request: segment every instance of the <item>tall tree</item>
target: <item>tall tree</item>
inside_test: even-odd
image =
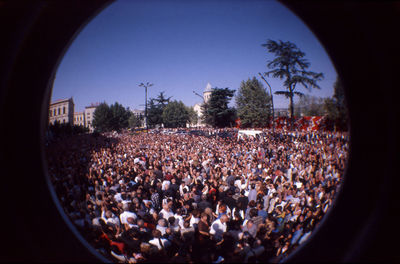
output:
[[[246,127],[264,127],[268,125],[271,114],[271,100],[270,96],[265,89],[262,84],[254,77],[246,81],[242,81],[236,97],[237,114],[241,121],[241,126]]]
[[[98,106],[94,112],[93,123],[93,125],[96,131],[101,132],[109,131],[109,130],[111,126],[112,113],[109,106],[104,102]]]
[[[153,127],[157,125],[161,125],[163,120],[162,119],[162,110],[159,106],[159,105],[155,103],[155,99],[151,97],[148,104],[147,115],[148,120],[147,120],[149,127]]]
[[[171,101],[166,105],[162,115],[165,127],[169,128],[186,127],[186,125],[189,120],[189,115],[187,109],[187,107],[180,101]]]
[[[165,108],[169,103],[169,102],[172,97],[166,97],[164,93],[165,92],[160,92],[160,94],[155,98],[150,98],[149,102],[148,103],[148,125],[151,127],[155,127],[156,125],[160,125],[163,123],[163,119],[162,115]]]
[[[327,117],[330,123],[334,125],[334,129],[343,130],[348,130],[348,114],[345,101],[344,90],[341,81],[338,76],[334,84],[334,94],[332,98],[327,98],[324,103],[325,109],[327,113]]]
[[[127,109],[125,108],[120,104],[116,102],[114,104],[110,106],[111,114],[112,112],[111,126],[111,130],[114,130],[119,131],[124,128],[128,128],[129,123],[128,121],[132,113]]]
[[[217,88],[213,88],[213,89],[208,102],[202,105],[203,117],[204,122],[209,125],[213,127],[226,127],[230,126],[234,123],[236,115],[236,109],[228,107],[229,102],[234,95],[235,91],[228,88]]]
[[[159,92],[161,93],[154,99],[161,108],[163,110],[170,101],[170,100],[172,97],[172,96],[167,98],[164,94],[165,92],[164,90],[163,92]]]
[[[298,84],[311,91],[312,88],[321,89],[316,82],[323,79],[323,73],[318,73],[306,70],[310,67],[310,63],[305,58],[305,53],[298,49],[296,45],[288,41],[286,42],[269,40],[264,44],[261,45],[267,48],[268,52],[272,53],[276,56],[273,60],[268,62],[267,67],[272,70],[264,73],[267,77],[271,75],[275,78],[279,78],[284,80],[283,84],[287,91],[278,91],[274,94],[283,95],[290,100],[289,106],[290,110],[290,115],[293,125],[294,109],[294,95],[304,95],[296,90]]]
[[[115,130],[118,131],[124,128],[128,128],[128,122],[131,112],[120,104],[116,102],[110,106],[104,102],[98,106],[94,112],[94,116],[93,125],[98,132],[102,132]]]

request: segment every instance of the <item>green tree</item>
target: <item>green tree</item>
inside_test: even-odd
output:
[[[128,122],[131,112],[120,104],[116,102],[110,106],[104,102],[97,107],[94,113],[93,127],[99,132],[103,132],[115,130],[118,131],[124,128],[127,128],[129,123]]]
[[[329,123],[333,125],[335,130],[348,130],[348,114],[346,104],[345,102],[344,89],[340,79],[338,76],[334,84],[334,94],[332,98],[325,99],[324,104],[325,110],[327,113],[327,118]]]
[[[130,109],[125,108],[120,104],[116,102],[114,104],[110,106],[110,110],[112,114],[112,118],[110,124],[110,130],[114,130],[119,131],[124,128],[128,128],[129,123],[128,121],[132,113],[128,110]]]
[[[229,102],[234,95],[235,91],[228,88],[217,88],[213,88],[213,89],[208,102],[202,105],[203,117],[204,122],[209,125],[213,127],[226,127],[230,126],[234,123],[236,116],[236,109],[228,107]]]
[[[189,123],[192,125],[196,125],[198,122],[198,118],[199,118],[196,111],[195,111],[193,107],[187,107],[188,114],[189,118]]]
[[[101,132],[109,131],[111,126],[112,113],[110,107],[104,102],[98,106],[94,112],[93,123],[93,125],[96,131]]]
[[[163,90],[156,98],[150,98],[148,102],[148,107],[147,111],[148,119],[148,125],[151,127],[155,127],[156,125],[160,125],[164,122],[163,121],[162,115],[165,108],[169,103],[172,97],[166,97]]]
[[[161,93],[157,96],[158,97],[154,99],[161,108],[163,111],[164,109],[168,104],[169,103],[171,98],[172,98],[172,96],[167,98],[164,94],[165,92],[164,90],[163,92],[159,92]]]
[[[70,123],[60,123],[59,121],[55,121],[53,124],[49,124],[48,128],[48,132],[53,136],[51,137],[57,138],[74,135],[84,134],[89,132],[88,128],[81,125],[74,125]]]
[[[298,49],[296,45],[288,41],[287,42],[268,40],[267,43],[261,45],[267,48],[268,52],[272,53],[276,56],[273,60],[268,62],[267,67],[272,70],[264,73],[267,77],[271,75],[275,78],[285,79],[283,84],[287,91],[278,91],[274,94],[283,95],[290,100],[289,106],[290,110],[290,115],[293,125],[294,109],[294,95],[303,95],[303,93],[296,91],[297,85],[299,84],[310,91],[313,88],[321,89],[316,82],[323,79],[323,73],[317,73],[307,70],[311,64],[305,59],[305,53]]]
[[[174,100],[170,102],[166,105],[162,115],[163,119],[164,126],[168,128],[186,127],[187,122],[188,124],[189,118],[189,114],[187,110],[187,108],[180,100],[179,102]]]
[[[264,127],[268,125],[271,114],[271,100],[270,96],[265,89],[262,84],[254,77],[246,81],[242,81],[236,97],[237,114],[241,121],[241,125],[244,127]]]
[[[163,111],[159,105],[155,103],[155,99],[151,98],[150,99],[148,103],[147,116],[148,127],[154,127],[157,125],[161,125],[163,121],[162,116]]]

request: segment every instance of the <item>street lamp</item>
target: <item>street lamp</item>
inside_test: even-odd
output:
[[[275,132],[274,115],[274,110],[273,97],[272,90],[270,85],[261,73],[258,73],[263,80],[265,81],[268,86],[270,90],[271,99],[272,113],[272,117],[273,129],[273,133]]]
[[[145,123],[146,131],[148,131],[147,113],[147,88],[153,86],[153,84],[148,82],[146,84],[140,83],[139,86],[141,87],[145,87]]]
[[[193,93],[201,98],[202,98],[203,102],[203,106],[205,104],[205,100],[203,96],[194,91],[193,92]],[[199,121],[197,121],[197,126],[199,126]],[[199,118],[202,116],[198,115],[198,119]]]
[[[204,104],[205,99],[204,101],[204,97],[197,93],[198,92],[193,91],[194,94],[202,98]]]

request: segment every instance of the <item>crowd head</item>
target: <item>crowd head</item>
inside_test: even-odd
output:
[[[347,134],[328,132],[272,131],[264,129],[264,133],[251,137],[228,137],[154,133],[132,134],[128,132],[80,135],[52,142],[47,148],[47,156],[51,180],[61,204],[71,221],[92,246],[113,261],[134,263],[141,262],[251,262],[259,260],[274,262],[280,260],[306,241],[332,204],[341,182],[348,154]],[[219,131],[206,129],[204,133],[208,135]]]

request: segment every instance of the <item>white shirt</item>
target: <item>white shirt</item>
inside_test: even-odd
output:
[[[177,224],[181,227],[179,228],[184,228],[184,220],[182,216],[177,214],[174,215],[175,219],[175,224]]]
[[[105,213],[105,211],[102,211],[102,213],[101,217],[107,224],[111,223],[111,224],[120,226],[120,222],[118,218],[119,217],[117,217],[113,214],[112,213],[112,217],[108,218],[106,218]]]
[[[127,220],[130,216],[131,217],[135,219],[137,219],[137,215],[135,213],[128,211],[124,211],[124,212],[120,214],[120,218],[121,224],[128,224]]]
[[[218,240],[221,240],[222,238],[223,233],[226,232],[227,228],[227,227],[226,223],[222,223],[219,218],[211,224],[210,233],[211,234]]]
[[[114,199],[118,202],[121,202],[122,200],[121,193],[118,193],[114,195]]]
[[[168,220],[169,217],[174,216],[174,213],[170,210],[169,212],[164,209],[162,209],[159,213],[160,216],[165,219]]]
[[[170,243],[167,239],[161,238],[160,237],[160,240],[158,238],[153,238],[153,239],[149,241],[149,243],[155,246],[160,250],[162,249],[162,246],[161,246],[159,241],[162,240],[161,241],[162,245],[163,244],[164,248],[169,246],[170,244]]]
[[[191,228],[194,224],[198,224],[198,223],[200,219],[201,218],[196,218],[192,215],[190,220],[190,224]]]
[[[166,232],[167,227],[162,227],[164,226],[157,225],[156,228],[158,230],[161,232],[161,235],[164,235]]]

